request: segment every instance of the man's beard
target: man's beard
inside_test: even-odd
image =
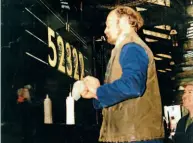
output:
[[[107,37],[107,42],[110,44],[115,45],[116,41],[117,40],[110,37]]]
[[[120,28],[117,32],[117,37],[114,38],[110,36],[107,36],[107,42],[110,44],[115,45],[116,42],[121,33],[121,32]]]

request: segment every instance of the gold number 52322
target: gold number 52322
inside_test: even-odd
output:
[[[49,48],[52,50],[53,54],[52,58],[48,53],[48,62],[50,66],[55,67],[57,67],[56,66],[58,62],[58,66],[57,69],[61,72],[66,74],[71,77],[72,77],[77,80],[82,79],[84,76],[84,61],[82,53],[80,51],[78,52],[74,46],[71,50],[71,46],[70,45],[67,41],[65,45],[61,36],[57,36],[56,40],[58,49],[56,49],[56,47],[53,41],[52,42],[52,38],[55,38],[55,33],[49,26],[48,29],[48,48]],[[80,75],[79,73],[80,70]]]

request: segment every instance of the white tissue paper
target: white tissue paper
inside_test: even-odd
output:
[[[85,86],[84,82],[79,80],[80,81],[76,81],[73,85],[72,94],[72,98],[73,96],[74,100],[78,101],[79,100],[81,96],[80,93],[84,91],[85,87]]]

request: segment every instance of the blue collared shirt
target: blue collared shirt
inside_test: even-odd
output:
[[[135,43],[129,43],[125,45],[124,45],[121,51],[120,57],[119,59],[122,70],[122,75],[120,79],[113,81],[115,82],[105,84],[100,86],[97,90],[97,94],[98,100],[93,99],[94,107],[97,109],[106,107],[111,106],[120,102],[124,100],[132,98],[136,98],[142,96],[146,88],[147,73],[148,65],[149,59],[148,61],[148,56],[144,48],[143,48],[139,45]]]

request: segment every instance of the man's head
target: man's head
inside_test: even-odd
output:
[[[106,23],[106,28],[104,32],[106,35],[108,43],[113,44],[115,44],[117,39],[121,33],[129,33],[132,31],[133,31],[137,32],[143,25],[143,19],[140,14],[136,11],[129,7],[124,6],[120,6],[110,12],[107,18]]]
[[[193,84],[187,84],[184,89],[184,93],[182,97],[183,106],[188,110],[190,111],[188,112],[192,112],[193,110]]]

